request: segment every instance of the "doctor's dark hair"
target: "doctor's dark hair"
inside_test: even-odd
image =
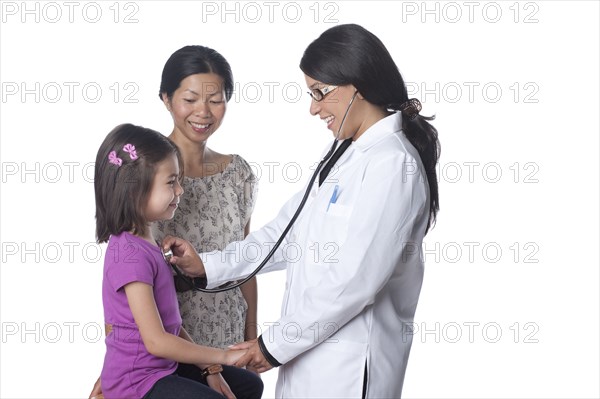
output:
[[[162,74],[159,95],[159,99],[163,99],[162,95],[165,93],[168,99],[172,99],[173,93],[179,88],[181,81],[191,75],[206,73],[214,73],[222,78],[226,97],[226,101],[229,101],[233,93],[233,77],[230,65],[224,57],[214,49],[198,45],[191,45],[183,47],[172,54],[165,64]]]
[[[108,241],[110,235],[117,235],[124,231],[131,231],[138,235],[146,234],[147,220],[144,214],[158,163],[175,154],[178,161],[180,174],[179,179],[183,178],[183,162],[177,146],[168,138],[153,130],[130,124],[122,124],[113,129],[107,136],[98,150],[95,165],[94,183],[96,206],[96,237],[99,244]],[[134,156],[131,155],[131,148],[128,144],[134,146]]]
[[[397,66],[385,46],[375,35],[356,24],[337,25],[327,30],[307,47],[300,62],[300,69],[308,76],[327,85],[353,85],[368,102],[388,110],[399,111],[404,103],[409,100],[406,86]],[[430,212],[427,230],[434,224],[439,207],[437,175],[435,169],[440,153],[440,146],[437,130],[428,122],[435,118],[418,115],[412,121],[407,117],[402,118],[402,129],[407,138],[417,150],[425,168],[430,191]]]

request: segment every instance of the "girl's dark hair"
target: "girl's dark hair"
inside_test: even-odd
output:
[[[387,49],[377,37],[359,25],[353,24],[337,25],[325,31],[321,36],[311,43],[305,51],[300,63],[301,70],[308,76],[323,83],[333,85],[347,85],[352,84],[369,103],[380,106],[387,110],[401,110],[401,105],[409,100],[406,85],[397,67]],[[418,152],[425,169],[430,191],[430,213],[427,230],[434,224],[439,207],[437,175],[435,169],[440,153],[440,146],[437,130],[428,122],[435,118],[418,115],[412,121],[407,117],[402,118],[403,132]]]
[[[226,101],[229,101],[233,92],[233,78],[231,68],[226,59],[217,51],[210,48],[198,45],[190,45],[182,48],[174,52],[167,61],[163,69],[159,95],[162,101],[162,95],[165,93],[170,100],[174,93],[179,87],[182,80],[191,75],[205,73],[214,73],[223,79]]]
[[[113,129],[107,136],[101,145],[96,157],[94,182],[96,205],[96,236],[99,244],[108,241],[110,235],[117,235],[124,231],[130,231],[140,235],[145,235],[147,227],[147,222],[144,212],[152,185],[157,165],[174,153],[178,160],[180,171],[180,180],[183,175],[183,162],[177,146],[168,138],[153,130],[130,124],[122,124]],[[132,159],[131,153],[124,150],[127,144],[134,146],[137,159]],[[130,147],[126,148],[131,151]]]

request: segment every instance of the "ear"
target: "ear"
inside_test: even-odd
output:
[[[364,100],[364,97],[362,95],[355,86],[351,85],[349,86],[352,88],[353,92],[355,92],[358,94],[356,95],[360,100]]]
[[[169,112],[171,111],[171,104],[170,100],[165,92],[161,94],[162,100],[163,102]]]

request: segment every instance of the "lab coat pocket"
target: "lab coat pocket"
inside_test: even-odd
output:
[[[306,381],[306,385],[291,386],[290,397],[315,397],[315,391],[322,398],[360,398],[362,393],[365,363],[369,344],[332,339],[331,342],[323,342],[295,359],[292,364],[293,374]]]
[[[344,243],[348,235],[350,217],[354,207],[340,204],[332,203],[325,209],[319,210],[311,222],[310,248],[314,248],[313,252],[318,252],[319,256],[315,257],[314,262],[319,264],[330,263],[335,259],[335,254]]]

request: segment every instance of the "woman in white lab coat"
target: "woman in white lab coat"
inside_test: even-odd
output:
[[[435,220],[438,207],[438,193],[435,166],[439,156],[438,132],[429,123],[430,118],[419,115],[420,103],[415,99],[409,100],[404,82],[388,51],[378,38],[358,25],[340,25],[326,31],[306,49],[300,64],[312,98],[310,113],[322,119],[338,138],[346,143],[344,152],[337,151],[335,166],[327,177],[323,172],[311,188],[305,207],[279,249],[261,272],[286,269],[287,275],[281,318],[269,326],[258,339],[237,345],[250,350],[236,365],[249,364],[262,371],[279,366],[276,398],[400,398],[412,338],[411,328],[423,279],[422,239]],[[250,234],[243,242],[233,243],[222,252],[201,255],[202,261],[184,240],[169,237],[162,243],[174,251],[173,261],[191,275],[206,275],[209,288],[250,275],[260,259],[252,255],[266,251],[279,237],[301,201],[303,193],[298,193],[285,204],[275,219],[259,230]]]

